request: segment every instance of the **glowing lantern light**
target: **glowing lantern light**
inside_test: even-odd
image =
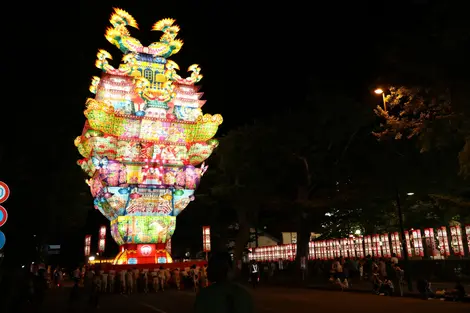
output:
[[[91,235],[87,235],[85,236],[84,247],[84,253],[86,257],[91,255]]]
[[[105,227],[104,225],[100,227],[99,233],[98,250],[99,253],[103,253],[105,251],[106,239],[106,225]]]
[[[454,226],[450,226],[451,236],[451,244],[455,255],[458,256],[464,256],[463,243],[462,241],[461,228],[458,224]]]
[[[77,163],[91,177],[87,180],[94,199],[94,207],[110,220],[112,237],[122,248],[114,264],[136,264],[170,262],[171,257],[165,247],[175,230],[176,217],[194,198],[194,192],[207,168],[203,163],[218,145],[218,141],[213,139],[223,118],[219,115],[203,114],[201,108],[205,103],[197,84],[202,78],[200,66],[194,65],[189,66],[190,77],[182,78],[177,72],[179,66],[169,58],[181,49],[183,42],[177,38],[179,28],[173,19],[163,19],[154,24],[152,30],[164,32],[160,40],[145,47],[127,31],[126,27],[138,27],[135,19],[122,9],[115,9],[110,19],[112,25],[105,33],[105,38],[123,52],[122,64],[116,69],[107,61],[113,58],[110,53],[99,49],[95,65],[103,71],[101,77],[93,77],[90,90],[96,96],[87,100],[85,114],[87,120],[81,136],[75,138],[75,144],[83,159]],[[137,244],[146,244],[152,247],[153,256],[141,259],[132,255]]]

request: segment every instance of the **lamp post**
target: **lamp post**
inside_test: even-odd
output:
[[[404,227],[403,219],[403,215],[401,206],[400,195],[398,189],[396,189],[396,200],[399,220],[399,224],[401,236],[401,242],[403,249],[404,260],[405,270],[405,275],[407,278],[408,289],[411,293],[412,289],[413,291],[411,272],[408,251]],[[409,196],[414,195],[414,193],[410,192],[406,194]]]
[[[374,93],[378,95],[382,95],[384,110],[387,111],[386,100],[384,91],[380,88],[378,88],[374,90]]]

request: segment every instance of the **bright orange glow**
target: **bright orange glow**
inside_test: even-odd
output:
[[[379,88],[375,90],[374,89],[375,94],[383,94],[383,90]]]

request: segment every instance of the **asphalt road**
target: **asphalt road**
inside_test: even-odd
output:
[[[411,298],[401,298],[378,296],[370,294],[352,293],[344,293],[336,291],[324,291],[304,289],[273,287],[262,287],[251,292],[255,300],[256,312],[263,313],[278,313],[293,312],[298,313],[309,312],[338,312],[342,311],[368,313],[387,312],[414,313],[418,312],[437,313],[451,313],[470,312],[470,304],[449,302],[437,300],[422,300]],[[49,313],[60,312],[75,312],[79,313],[86,312],[126,313],[130,312],[139,313],[191,313],[196,295],[192,292],[186,291],[179,292],[171,290],[159,293],[145,294],[134,294],[129,296],[117,295],[104,295],[100,300],[100,307],[96,310],[90,310],[85,295],[74,306],[67,306],[69,288],[59,291],[51,291],[42,310]]]

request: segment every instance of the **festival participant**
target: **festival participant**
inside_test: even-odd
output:
[[[126,274],[126,280],[127,294],[131,295],[134,291],[134,277],[133,273],[131,269],[129,269]]]
[[[165,272],[163,266],[161,266],[158,272],[158,280],[159,286],[162,291],[164,291],[166,277]]]
[[[155,269],[154,269],[151,274],[152,278],[152,283],[153,289],[156,293],[157,292],[159,288],[158,271]]]
[[[203,264],[205,265],[200,269],[200,279],[201,287],[203,288],[207,287],[208,283],[207,274],[207,264]]]
[[[180,272],[178,268],[175,268],[175,270],[173,272],[174,279],[176,287],[179,292],[180,289],[181,277]]]

